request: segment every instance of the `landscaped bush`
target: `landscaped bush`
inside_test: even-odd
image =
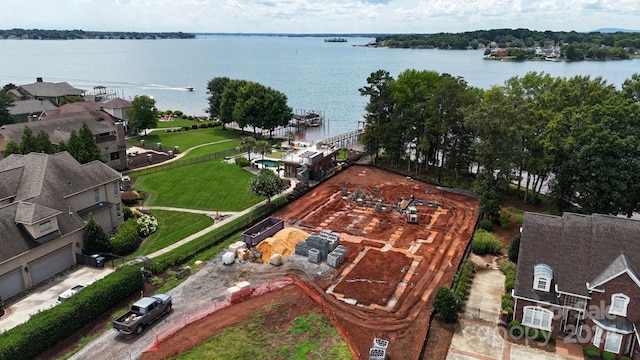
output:
[[[502,210],[500,213],[500,224],[502,229],[508,229],[511,223],[511,212],[506,210]]]
[[[148,236],[156,231],[158,226],[158,222],[156,218],[150,215],[146,214],[141,214],[136,221],[137,223],[137,228],[138,234],[145,237]]]
[[[487,219],[482,219],[479,224],[480,229],[486,230],[487,231],[491,231],[493,227],[493,224],[491,220]]]
[[[521,237],[520,233],[515,236],[514,237],[509,245],[508,250],[508,254],[509,260],[517,264],[518,258],[520,241]]]
[[[505,289],[506,293],[510,293],[513,288],[514,288],[516,275],[516,265],[510,261],[501,260],[499,263],[499,267],[501,271],[505,276]]]
[[[445,323],[455,323],[458,318],[458,304],[455,296],[452,290],[446,287],[440,287],[437,292],[432,302],[433,308],[434,306],[434,311],[440,315]]]
[[[467,291],[474,272],[474,266],[473,262],[469,261],[465,261],[465,262],[458,272],[454,278],[453,285],[452,287],[458,302],[461,305],[467,295]]]
[[[123,206],[123,211],[124,219],[125,221],[134,217],[134,216],[133,212],[131,208],[127,206]]]
[[[125,221],[118,226],[118,230],[115,236],[110,240],[113,253],[123,256],[131,253],[135,251],[139,244],[139,238],[136,219],[130,219]]]
[[[551,336],[551,333],[548,331],[537,329],[536,328],[524,327],[525,329],[527,338],[535,340],[541,342],[548,342]]]
[[[604,351],[601,356],[603,360],[616,360],[616,355],[613,353],[606,351]]]
[[[523,328],[519,320],[511,320],[513,321],[509,322],[508,328],[510,334],[517,338],[521,337],[523,333]]]
[[[250,161],[247,159],[243,157],[236,157],[235,159],[235,163],[240,167],[245,167],[250,165]]]
[[[510,293],[506,293],[502,295],[501,300],[501,309],[506,312],[507,312],[508,317],[511,318],[513,314],[514,309],[515,301],[511,294]]]
[[[64,302],[51,308],[35,314],[27,321],[3,333],[0,343],[0,360],[25,360],[34,358],[47,349],[66,338],[122,300],[137,292],[143,287],[144,281],[139,266],[120,266],[112,273],[94,283]]]
[[[599,349],[594,346],[588,346],[583,349],[583,351],[584,355],[591,358],[599,358],[601,357],[601,353]]]
[[[121,200],[124,205],[129,206],[135,206],[140,198],[140,194],[136,191],[126,191],[121,193]]]
[[[632,360],[631,358],[626,356],[623,356],[619,359],[622,360]]]
[[[482,229],[478,229],[474,234],[472,241],[472,249],[473,253],[478,255],[491,254],[499,254],[502,247],[501,242],[493,235],[487,231]]]

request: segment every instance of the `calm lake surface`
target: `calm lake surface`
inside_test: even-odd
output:
[[[283,92],[288,98],[288,104],[297,112],[308,110],[323,111],[327,120],[322,127],[306,130],[306,140],[316,140],[358,129],[358,121],[362,118],[367,98],[360,96],[358,89],[366,85],[366,79],[371,73],[380,69],[388,71],[395,78],[406,69],[429,70],[463,77],[470,85],[487,89],[517,75],[521,76],[531,71],[544,72],[556,77],[571,77],[577,75],[600,77],[619,88],[624,80],[640,70],[640,59],[602,62],[586,61],[573,63],[537,61],[519,62],[483,61],[483,50],[421,50],[370,48],[355,46],[368,43],[371,38],[349,38],[347,43],[327,43],[318,37],[221,36],[200,36],[191,40],[74,40],[66,41],[0,40],[0,85],[11,83],[18,85],[33,83],[38,76],[49,82],[67,82],[75,87],[91,91],[96,86],[104,86],[118,93],[120,97],[130,99],[137,95],[153,96],[160,110],[180,110],[191,115],[205,115],[208,105],[206,88],[208,81],[216,77],[225,77],[255,81]],[[186,86],[193,86],[195,91],[185,91]]]

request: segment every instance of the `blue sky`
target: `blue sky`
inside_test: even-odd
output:
[[[611,27],[637,30],[640,26],[640,1],[635,0],[374,0],[0,0],[0,29],[20,28],[31,29],[79,29],[93,31],[124,31],[157,32],[164,31],[205,32],[278,33],[422,33],[455,32],[501,28],[525,28],[542,31],[587,31]]]

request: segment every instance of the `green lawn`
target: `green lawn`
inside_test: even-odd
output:
[[[127,139],[127,143],[134,146],[140,146],[140,140],[144,140],[147,146],[151,147],[155,147],[157,143],[161,143],[164,149],[173,149],[176,145],[182,151],[197,145],[229,139],[238,139],[242,136],[240,131],[232,130],[228,129],[224,130],[218,127],[206,128],[176,132],[154,131],[145,135],[132,137]]]
[[[297,317],[292,321],[282,314],[293,304],[272,303],[266,307],[258,309],[249,319],[235,326],[228,328],[211,338],[207,342],[177,356],[170,359],[188,360],[195,359],[313,359],[349,360],[353,359],[349,349],[329,320],[324,314],[312,313]],[[268,318],[270,319],[269,326],[265,326]]]
[[[232,140],[204,146],[196,148],[188,152],[183,158],[192,158],[210,154],[223,151],[232,149],[236,149],[239,145],[240,141],[236,139],[232,139]],[[235,155],[240,152],[234,152]]]
[[[174,116],[172,121],[158,121],[157,126],[159,128],[180,128],[184,126],[190,126],[198,123],[197,121],[191,120],[184,118],[179,118]]]
[[[135,189],[148,193],[149,197],[145,204],[149,206],[168,206],[206,210],[235,211],[241,211],[265,199],[264,198],[253,195],[248,186],[249,181],[254,175],[240,168],[234,164],[226,164],[219,160],[212,160],[196,164],[168,170],[162,172],[141,176],[137,178],[134,185]]]
[[[137,250],[132,256],[147,255],[161,249],[197,232],[213,224],[213,219],[205,215],[192,213],[156,210],[152,210],[151,213],[158,221],[158,228],[156,232],[147,237]]]

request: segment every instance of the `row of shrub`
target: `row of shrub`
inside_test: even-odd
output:
[[[601,352],[597,347],[593,346],[588,346],[583,349],[584,356],[590,360],[602,359],[605,360],[616,360],[616,354],[606,351]],[[631,358],[626,356],[622,356],[619,360],[631,360]]]
[[[463,263],[463,264],[457,274],[455,275],[452,288],[457,300],[460,305],[462,304],[468,292],[469,285],[473,277],[475,268],[474,267],[474,263],[468,260]]]
[[[502,243],[494,235],[483,229],[479,229],[475,231],[472,240],[472,250],[474,254],[481,255],[490,254],[499,255],[501,251],[502,247]]]
[[[501,309],[507,313],[510,320],[513,316],[515,301],[511,294],[512,291],[515,285],[516,273],[516,264],[506,260],[499,260],[499,268],[505,276],[505,294],[502,295],[501,300]]]
[[[25,360],[33,358],[55,344],[71,335],[116,304],[143,288],[144,282],[139,266],[133,265],[118,267],[114,272],[92,284],[61,304],[33,315],[28,321],[13,328],[2,334],[2,341],[0,341],[0,360]]]
[[[540,342],[549,342],[551,338],[551,333],[548,331],[542,330],[521,325],[520,321],[514,320],[509,323],[509,334],[510,334],[517,338],[524,337],[528,339],[533,340]]]

